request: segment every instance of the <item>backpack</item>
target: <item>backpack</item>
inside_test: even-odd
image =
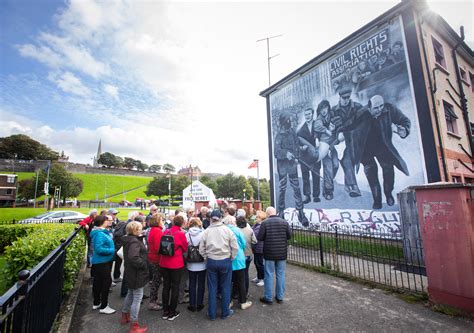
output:
[[[186,259],[188,263],[195,263],[202,262],[205,260],[199,252],[199,246],[195,246],[193,243],[191,234],[190,236],[189,234],[189,238],[191,242],[191,244],[188,248],[186,255]]]
[[[174,237],[172,234],[168,233],[169,234],[163,234],[161,238],[160,243],[159,254],[169,256],[173,256],[175,252],[174,245]]]

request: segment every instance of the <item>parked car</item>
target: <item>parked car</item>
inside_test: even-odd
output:
[[[134,205],[129,201],[125,200],[121,200],[119,203],[119,205],[125,207],[130,207]]]
[[[18,222],[23,224],[34,223],[75,223],[82,220],[88,216],[79,212],[73,211],[51,211],[35,216],[31,218],[25,219]]]

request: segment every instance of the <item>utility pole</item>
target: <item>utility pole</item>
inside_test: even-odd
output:
[[[257,40],[256,42],[259,42],[266,41],[267,47],[267,55],[268,73],[268,81],[269,87],[271,84],[270,63],[270,60],[273,58],[278,56],[280,54],[278,54],[271,56],[270,55],[270,39],[278,38],[284,36],[281,34],[279,35],[277,35]]]

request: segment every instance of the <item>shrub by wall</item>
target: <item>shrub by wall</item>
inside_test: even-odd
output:
[[[16,240],[27,235],[34,230],[42,227],[44,225],[38,224],[14,224],[10,225],[0,225],[0,253],[3,253],[6,247],[12,244]]]
[[[53,250],[60,245],[60,240],[65,239],[74,231],[75,225],[67,224],[43,224],[41,225],[35,225],[32,229],[28,230],[24,237],[18,238],[5,248],[4,256],[6,260],[5,277],[9,284],[13,285],[18,279],[17,275],[19,271],[26,269],[30,270],[35,266]],[[68,245],[64,273],[64,283],[63,292],[67,294],[73,287],[75,278],[84,258],[85,248],[85,241],[82,234],[78,234],[69,246]]]

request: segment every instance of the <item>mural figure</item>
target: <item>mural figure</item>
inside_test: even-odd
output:
[[[387,205],[393,206],[395,202],[393,195],[394,183],[395,176],[394,171],[394,165],[408,177],[409,173],[407,165],[392,142],[392,133],[396,132],[403,140],[409,135],[411,123],[401,110],[389,103],[385,103],[383,97],[379,95],[374,95],[369,101],[365,112],[351,124],[344,128],[345,131],[355,128],[361,129],[360,133],[365,133],[363,150],[358,150],[354,157],[357,165],[361,162],[364,166],[364,170],[373,198],[373,209],[382,209],[382,203],[381,186],[378,177],[378,170],[376,158],[382,169],[384,194],[385,194]],[[396,125],[396,130],[392,132],[392,124]]]
[[[285,207],[285,196],[288,178],[293,191],[295,203],[295,207],[298,212],[298,219],[303,226],[308,226],[309,222],[303,211],[303,204],[299,184],[297,169],[298,159],[300,156],[300,148],[298,138],[292,126],[291,114],[287,112],[282,112],[279,116],[279,124],[280,130],[275,139],[274,153],[277,163],[277,168],[279,180],[278,214],[283,218]]]
[[[342,167],[344,171],[344,187],[347,193],[348,192],[350,197],[355,197],[362,196],[358,186],[355,174],[356,161],[355,156],[358,155],[363,146],[362,141],[364,136],[358,127],[351,130],[342,130],[346,144],[342,159],[340,161]],[[353,123],[363,110],[362,105],[352,100],[351,99],[352,88],[347,85],[342,87],[339,93],[340,98],[339,103],[332,108],[333,118],[333,123],[336,127],[344,127]]]
[[[344,138],[341,132],[338,139],[338,134],[335,129],[335,125],[332,123],[333,113],[331,110],[330,104],[327,100],[323,100],[318,104],[317,111],[317,117],[314,123],[314,128],[315,136],[318,141],[318,145],[319,161],[322,161],[323,167],[323,195],[326,200],[332,200],[334,195],[334,179],[339,167],[339,163],[338,154],[335,148],[337,144],[344,139]]]
[[[314,115],[314,111],[311,107],[304,110],[304,115],[305,121],[297,133],[297,135],[301,145],[300,164],[301,171],[303,182],[303,191],[304,197],[303,204],[308,204],[311,200],[311,182],[312,186],[313,202],[320,202],[320,176],[321,162],[318,158],[317,148],[315,146]],[[312,181],[310,182],[310,177]]]

